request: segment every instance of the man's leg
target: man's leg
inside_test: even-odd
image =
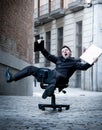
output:
[[[29,67],[25,67],[25,68],[21,70],[13,76],[12,75],[9,71],[8,69],[6,72],[6,81],[9,82],[16,81],[31,75],[36,76],[37,72],[39,68],[32,66],[27,66]]]
[[[52,72],[50,76],[50,80],[48,86],[45,90],[42,96],[43,99],[47,98],[48,96],[52,96],[54,92],[54,91],[56,88],[56,73],[54,72]]]

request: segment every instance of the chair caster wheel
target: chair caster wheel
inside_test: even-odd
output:
[[[40,105],[38,105],[39,109],[42,109],[42,105],[38,104]]]
[[[40,108],[43,110],[41,111],[45,111],[45,107]]]
[[[62,110],[62,108],[58,108],[58,111],[61,112]]]
[[[40,103],[38,107],[40,107],[38,108],[44,111],[45,110],[45,106],[44,108]]]
[[[70,110],[69,109],[70,106],[68,106],[67,105],[66,110]]]
[[[54,112],[56,109],[57,108],[53,108]]]

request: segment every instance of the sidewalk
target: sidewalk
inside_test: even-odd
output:
[[[34,96],[30,97],[31,96],[0,96],[0,130],[102,130],[102,92],[94,92],[84,91],[80,89],[76,88],[67,88],[67,93],[65,94],[56,92],[57,99],[57,103],[68,104],[70,104],[70,109],[68,110],[64,110],[61,112],[51,110],[53,109],[48,108],[44,111],[39,110],[38,107],[38,103],[50,103],[50,98],[45,99],[45,100],[41,98],[43,91],[40,87],[34,87]]]

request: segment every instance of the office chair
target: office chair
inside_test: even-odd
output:
[[[47,86],[48,88],[49,79],[50,81],[50,76],[52,72],[50,69],[46,68],[42,68],[38,71],[37,75],[38,73],[37,77],[37,81],[40,82],[40,85],[42,89],[46,89]],[[44,112],[45,108],[53,108],[53,110],[57,110],[55,109],[58,108],[58,111],[61,112],[63,107],[64,108],[67,110],[70,108],[70,105],[56,104],[56,97],[54,93],[53,94],[51,97],[51,104],[38,104],[39,109],[43,110]],[[68,84],[64,84],[60,85],[58,84],[56,87],[58,88],[62,86],[63,85],[63,89],[64,88],[68,87]],[[62,91],[65,95],[66,91],[62,89],[63,90],[59,90]]]

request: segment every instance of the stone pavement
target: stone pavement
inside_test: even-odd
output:
[[[48,108],[44,111],[38,109],[38,103],[48,103],[50,102],[50,98],[45,99],[45,100],[41,98],[41,97],[43,90],[42,90],[38,87],[36,87],[34,92],[34,96],[30,97],[31,96],[0,96],[0,130],[102,130],[102,92],[92,92],[84,91],[78,88],[67,88],[67,94],[61,94],[63,93],[58,94],[57,90],[56,93],[57,99],[57,103],[70,104],[70,109],[68,110],[64,110],[61,112],[56,111],[58,110],[53,111],[52,109]]]

